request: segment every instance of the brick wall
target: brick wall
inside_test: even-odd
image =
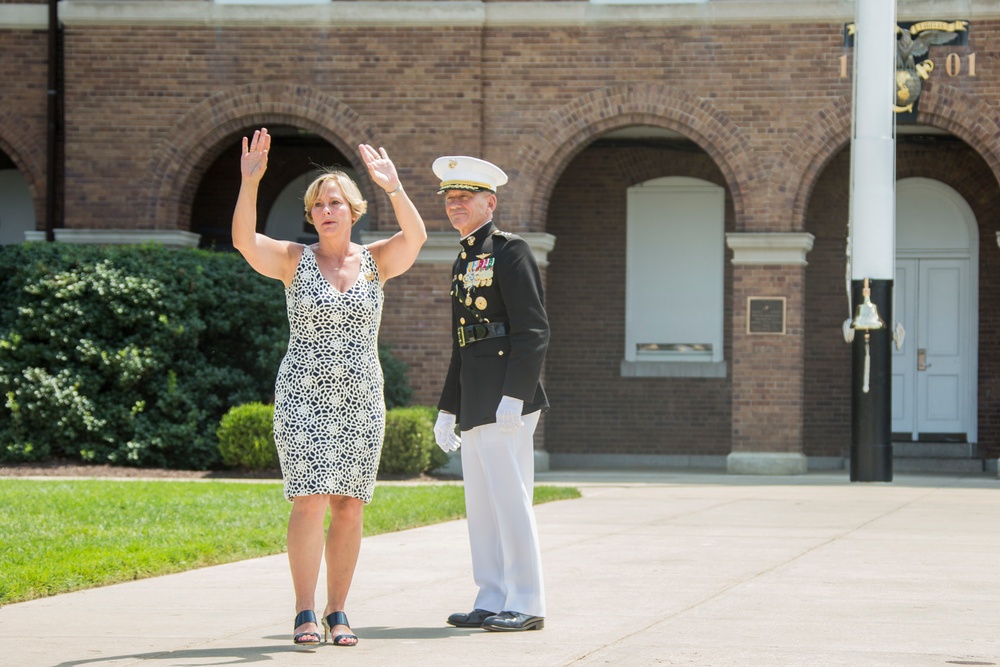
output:
[[[224,246],[229,243],[232,214],[235,204],[234,192],[238,192],[241,180],[240,167],[241,142],[243,136],[252,137],[252,129],[232,137],[219,156],[211,162],[198,186],[192,207],[190,229],[203,235],[202,243],[213,242]],[[276,199],[288,183],[303,174],[313,171],[316,167],[342,167],[351,163],[335,148],[322,140],[297,141],[279,134],[272,139],[272,147],[268,157],[268,169],[258,191],[258,230],[263,232],[270,211]],[[307,223],[303,221],[303,233],[307,232]],[[206,155],[204,160],[209,161],[212,156]],[[267,128],[279,131],[283,128]]]
[[[846,148],[835,155],[817,181],[806,217],[806,230],[816,236],[813,250],[808,255],[805,294],[806,327],[804,440],[806,454],[814,456],[846,456],[851,449],[851,347],[843,342],[841,327],[843,320],[851,315],[844,280],[849,194],[850,151]],[[984,456],[995,458],[1000,454],[1000,395],[997,378],[1000,374],[1000,360],[994,352],[999,344],[1000,280],[997,269],[1000,253],[996,240],[995,212],[1000,204],[1000,192],[984,160],[965,143],[947,138],[911,138],[901,136],[897,148],[897,178],[923,177],[938,180],[954,188],[969,204],[979,224],[979,370],[978,375],[979,447]]]
[[[813,249],[807,255],[805,294],[804,418],[803,429],[806,454],[814,456],[848,456],[851,443],[851,372],[852,347],[844,342],[841,326],[844,320],[852,315],[845,285],[850,158],[849,150],[842,150],[833,158],[816,183],[806,216],[806,231],[815,236]]]
[[[451,263],[444,264],[417,263],[405,274],[388,282],[385,290],[386,298],[380,336],[380,340],[391,345],[393,353],[406,361],[409,366],[409,379],[414,392],[413,403],[436,406],[443,386],[451,352],[451,299],[449,295],[451,279]]]
[[[469,29],[441,29],[435,40],[427,40],[427,31],[412,29],[312,29],[121,27],[67,28],[67,134],[73,149],[67,151],[67,180],[74,185],[72,214],[66,226],[83,228],[190,227],[191,206],[198,188],[220,148],[253,128],[268,124],[286,124],[317,132],[363,172],[356,145],[363,141],[385,146],[401,166],[402,174],[422,210],[433,205],[431,162],[440,154],[480,152],[477,67],[479,32]]]
[[[546,230],[558,237],[548,266],[547,302],[552,333],[547,360],[546,385],[552,407],[546,418],[545,444],[550,452],[598,454],[682,454],[725,455],[730,449],[730,381],[726,379],[621,377],[620,364],[624,357],[626,188],[657,177],[685,175],[722,184],[722,176],[705,153],[690,145],[687,150],[597,146],[586,149],[569,164],[553,194]],[[724,356],[731,360],[729,312],[727,305]],[[731,267],[726,263],[726,304],[730,302]],[[732,231],[732,206],[727,197],[726,231]],[[663,289],[683,289],[683,285],[665,285]]]
[[[761,451],[789,453],[800,453],[803,447],[803,400],[804,268],[799,266],[773,265],[736,265],[733,270],[733,338],[732,361],[733,390],[732,413],[732,451],[737,452]],[[748,297],[785,297],[785,334],[748,333],[747,320]]]
[[[0,81],[4,81],[3,90],[0,94],[0,151],[7,157],[7,163],[20,170],[35,201],[35,217],[40,227],[45,221],[46,136],[48,100],[48,72],[47,33],[43,30],[0,30]]]
[[[829,103],[850,92],[849,81],[837,79],[838,56],[845,53],[839,25],[797,24],[793,26],[735,25],[610,26],[572,28],[489,30],[484,62],[485,125],[491,129],[486,144],[489,153],[516,165],[531,178],[516,186],[532,211],[544,211],[559,174],[577,151],[606,130],[638,123],[656,124],[683,132],[708,152],[725,175],[737,212],[737,228],[759,231],[793,231],[789,212],[775,206],[774,187],[785,183],[771,181],[767,176],[778,168],[790,142],[795,151],[796,137]]]
[[[450,231],[429,165],[443,154],[478,154],[501,165],[511,177],[497,214],[498,225],[516,231],[547,231],[558,237],[547,276],[553,343],[545,373],[554,408],[545,421],[547,447],[555,452],[725,455],[734,447],[792,451],[801,440],[808,455],[843,455],[850,446],[849,347],[841,341],[840,323],[847,315],[844,273],[850,126],[850,79],[839,78],[840,56],[849,56],[837,22],[684,25],[360,27],[109,26],[74,24],[66,26],[66,227],[193,229],[230,220],[238,170],[229,160],[241,136],[262,125],[300,128],[316,136],[329,160],[345,160],[364,173],[355,148],[362,140],[388,148],[430,231]],[[725,379],[621,378],[617,368],[623,354],[625,189],[636,182],[669,174],[704,178],[725,187],[727,232],[808,231],[817,237],[806,269],[726,267],[726,359],[742,368]],[[949,131],[961,142],[900,145],[899,176],[919,175],[947,182],[968,200],[980,223],[979,445],[993,456],[1000,456],[1000,355],[995,353],[1000,303],[998,256],[992,217],[1000,204],[1000,75],[993,46],[1000,43],[1000,21],[974,18],[968,47],[931,47],[938,63],[921,96],[919,122]],[[389,283],[382,336],[409,365],[418,403],[435,404],[448,358],[448,265],[421,264]],[[0,77],[12,83],[0,99],[0,150],[23,172],[44,221],[46,46],[45,30],[0,30]],[[789,297],[788,322],[799,338],[735,337],[747,296],[772,293]],[[611,130],[647,124],[681,133],[695,150],[664,150],[593,143]],[[308,151],[278,145],[261,199],[261,219],[278,191],[302,168]],[[946,54],[977,55],[977,76],[950,76],[943,65]],[[396,228],[384,197],[371,198],[371,229]],[[798,376],[799,390],[769,378]],[[747,413],[768,415],[749,431]]]

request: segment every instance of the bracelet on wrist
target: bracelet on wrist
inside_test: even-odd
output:
[[[390,192],[387,192],[388,196],[391,197],[395,197],[402,189],[402,184],[400,183],[395,189]]]

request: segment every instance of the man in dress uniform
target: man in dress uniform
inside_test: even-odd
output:
[[[474,579],[479,589],[471,612],[453,613],[446,622],[457,627],[479,627],[493,631],[539,630],[544,626],[545,606],[539,543],[533,507],[534,459],[533,436],[541,411],[548,409],[548,401],[539,380],[549,339],[549,329],[539,269],[528,244],[518,236],[497,229],[492,223],[497,188],[508,181],[503,171],[489,162],[462,155],[437,158],[431,167],[441,182],[447,216],[461,236],[461,250],[452,270],[452,357],[440,401],[435,433],[437,444],[446,451],[453,451],[463,444],[462,464]],[[454,433],[457,419],[460,436]]]

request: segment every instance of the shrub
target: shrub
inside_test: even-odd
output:
[[[378,470],[380,474],[415,476],[427,470],[430,462],[431,447],[437,448],[433,434],[433,423],[427,418],[426,411],[419,407],[401,407],[387,411],[386,418],[385,436]]]
[[[41,460],[53,457],[122,465],[207,469],[221,465],[215,430],[223,413],[232,405],[272,399],[274,376],[288,338],[281,284],[257,275],[239,255],[164,248],[158,245],[97,247],[50,243],[0,247],[0,419],[0,460]]]
[[[433,471],[443,467],[449,463],[449,454],[441,449],[436,443],[433,433],[433,426],[436,422],[438,412],[437,408],[429,406],[413,406],[413,409],[422,411],[425,415],[432,428],[431,433],[430,459],[426,471]]]
[[[384,378],[384,395],[387,410],[408,405],[412,392],[407,377],[408,367],[404,362],[393,355],[390,346],[380,343],[378,350],[379,358]]]
[[[279,468],[279,461],[273,435],[274,406],[256,402],[232,407],[222,418],[217,432],[220,454],[225,465],[255,470],[271,470]]]
[[[257,274],[239,254],[189,249],[173,249],[154,244],[138,246],[93,246],[52,243],[30,243],[0,248],[0,461],[34,461],[57,457],[90,462],[149,467],[208,469],[222,466],[216,433],[221,418],[231,406],[273,400],[274,378],[287,345],[288,327],[282,283]],[[392,407],[410,399],[405,365],[386,350],[379,349],[386,379],[387,401]]]

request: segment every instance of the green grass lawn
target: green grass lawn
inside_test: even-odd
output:
[[[285,528],[291,505],[284,499],[280,482],[265,483],[99,480],[29,480],[10,478],[0,480],[0,605],[13,603],[81,589],[284,552]],[[365,510],[365,537],[464,517],[463,488],[459,485],[416,484],[412,485],[378,485],[373,502]],[[579,497],[579,491],[569,487],[539,486],[535,488],[535,503]]]

